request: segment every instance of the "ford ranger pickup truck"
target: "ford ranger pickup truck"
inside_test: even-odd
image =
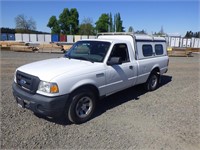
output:
[[[16,69],[12,86],[14,96],[18,105],[23,108],[27,108],[37,114],[44,115],[48,117],[55,117],[62,116],[71,122],[78,124],[83,123],[89,120],[93,114],[95,109],[97,100],[104,97],[133,86],[143,83],[148,91],[153,91],[158,87],[161,75],[167,72],[169,60],[166,49],[166,40],[162,37],[154,37],[147,35],[136,35],[132,33],[103,33],[98,35],[97,39],[93,39],[81,40],[73,44],[73,45],[69,51],[65,53],[63,57],[34,62],[20,67]]]

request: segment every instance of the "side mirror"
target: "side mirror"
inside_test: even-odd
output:
[[[113,66],[111,65],[117,65],[122,64],[122,61],[120,57],[111,57],[109,61],[107,63],[107,65]]]

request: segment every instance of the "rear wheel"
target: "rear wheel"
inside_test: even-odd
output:
[[[83,123],[89,120],[91,117],[94,111],[96,103],[95,101],[96,97],[94,93],[91,90],[87,89],[81,89],[79,90],[78,90],[73,93],[72,94],[70,98],[70,102],[71,102],[67,110],[65,111],[67,111],[68,119],[72,122],[78,124]]]
[[[159,82],[159,74],[156,72],[152,72],[149,77],[146,83],[145,82],[145,87],[147,91],[153,91],[157,89]]]

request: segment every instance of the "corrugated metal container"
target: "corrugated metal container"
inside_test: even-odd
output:
[[[15,41],[15,34],[8,34],[8,40],[11,41]]]
[[[194,41],[194,48],[198,48],[199,39],[197,38],[195,38]]]
[[[168,40],[168,46],[171,46],[171,37],[169,35]]]
[[[180,47],[183,47],[183,38],[180,38]]]
[[[7,34],[3,33],[1,35],[1,39],[0,40],[3,41],[7,41],[8,39]]]
[[[44,34],[38,34],[38,42],[42,43],[46,40],[44,38]]]
[[[15,40],[20,42],[23,41],[22,38],[22,34],[20,33],[16,33],[15,36]]]
[[[74,41],[74,36],[72,35],[67,35],[67,42],[69,43],[73,43]]]
[[[192,38],[191,41],[191,47],[194,47],[194,44],[195,38]]]
[[[75,35],[74,38],[74,42],[76,42],[80,40],[81,38],[81,36],[79,35]]]
[[[30,42],[37,42],[37,35],[35,34],[30,34]]]
[[[88,36],[87,35],[83,35],[82,34],[81,39],[88,39]]]
[[[188,39],[187,42],[187,47],[191,47],[191,39]]]
[[[45,34],[45,42],[49,42],[47,43],[51,42],[51,34]]]
[[[180,39],[181,38],[175,38],[175,47],[179,47]]]
[[[175,38],[173,37],[171,37],[171,41],[170,45],[171,47],[175,47]]]
[[[187,39],[183,39],[183,42],[182,47],[186,47],[187,45]]]
[[[96,36],[89,36],[89,39],[96,39]]]
[[[58,42],[59,40],[59,36],[57,34],[53,34],[52,37],[52,42]]]
[[[198,39],[198,48],[200,48],[200,39]]]
[[[22,34],[22,41],[25,42],[30,42],[30,38],[29,34]]]
[[[66,35],[60,35],[60,41],[62,42],[66,42],[67,40],[67,39]]]

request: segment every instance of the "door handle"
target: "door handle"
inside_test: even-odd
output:
[[[133,69],[133,66],[129,66],[129,69]]]

